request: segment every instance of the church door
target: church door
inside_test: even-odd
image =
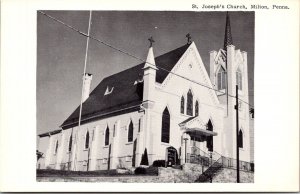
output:
[[[178,162],[178,155],[177,150],[173,147],[168,147],[167,150],[167,157],[166,162],[167,160],[167,166],[172,166],[178,164],[179,160]]]

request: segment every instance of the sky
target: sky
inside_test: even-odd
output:
[[[190,33],[198,49],[207,71],[209,73],[209,51],[223,49],[226,17],[226,12],[208,12],[142,11],[93,11],[90,35],[145,60],[149,46],[148,38],[152,36],[155,41],[153,45],[154,55],[158,56],[186,44],[186,34]],[[80,102],[86,43],[86,37],[79,34],[42,14],[38,13],[37,18],[37,134],[58,129],[65,119],[73,112]],[[98,42],[90,40],[89,45],[87,65],[87,72],[93,74],[91,91],[106,77],[141,63],[136,59],[116,51]],[[254,12],[229,12],[233,42],[236,48],[248,52],[249,103],[253,104],[254,86]],[[86,33],[88,28],[89,11],[42,11]]]

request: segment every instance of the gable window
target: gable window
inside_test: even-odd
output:
[[[197,100],[195,103],[195,116],[198,116],[199,114],[199,104]]]
[[[213,136],[208,136],[207,139],[207,145],[208,151],[213,151]],[[209,120],[207,124],[207,130],[209,131],[213,131],[213,126],[211,120]]]
[[[170,135],[170,115],[167,107],[166,107],[163,112],[162,117],[162,126],[161,131],[162,129],[161,134],[161,142],[169,143]]]
[[[57,154],[58,148],[58,140],[57,140],[55,145],[55,149],[54,154]]]
[[[238,68],[236,72],[236,84],[238,85],[238,89],[241,90],[242,90],[242,73],[240,69]]]
[[[135,80],[134,85],[135,85],[139,83],[143,83],[143,78],[137,78],[139,79]]]
[[[107,86],[106,90],[104,94],[105,95],[111,94],[113,91],[114,87]]]
[[[109,129],[107,126],[105,133],[105,146],[109,145]]]
[[[184,113],[184,106],[185,100],[183,95],[181,98],[181,107],[180,111],[183,115]]]
[[[239,130],[238,137],[238,146],[239,148],[243,148],[243,134],[242,130]]]
[[[85,149],[88,149],[89,147],[89,133],[87,130],[85,141]]]
[[[69,143],[68,150],[70,153],[72,150],[72,134],[71,134],[69,139]]]
[[[218,72],[217,77],[217,82],[218,90],[221,90],[226,88],[226,74],[225,69],[221,66]]]
[[[132,142],[133,140],[133,124],[131,120],[128,128],[128,142]]]
[[[187,113],[185,114],[192,116],[193,116],[193,95],[191,90],[189,90],[187,94]]]

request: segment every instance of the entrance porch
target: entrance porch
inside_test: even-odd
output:
[[[188,163],[199,163],[204,165],[208,165],[213,160],[212,155],[214,149],[213,142],[213,136],[217,136],[217,133],[213,131],[213,126],[211,121],[209,119],[206,125],[203,125],[200,121],[198,117],[190,118],[188,120],[181,123],[179,125],[182,131],[181,154],[181,164]]]

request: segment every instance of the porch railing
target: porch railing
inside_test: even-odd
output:
[[[237,160],[235,159],[222,156],[222,166],[226,168],[237,169]],[[245,171],[251,171],[253,172],[254,170],[253,165],[251,163],[243,161],[240,160],[239,163],[239,169]]]
[[[187,153],[187,162],[189,163],[193,163],[200,164],[205,166],[209,166],[211,161],[210,162],[210,158],[209,155],[205,152],[203,151],[199,148],[195,146],[191,147],[191,153]]]
[[[226,168],[237,169],[237,160],[235,159],[223,156],[217,152],[212,152],[211,155],[205,152],[199,148],[195,146],[191,147],[191,153],[187,153],[187,162],[190,163],[200,164],[206,166],[210,166],[216,162],[220,163],[222,166],[222,167]],[[249,162],[239,160],[239,169],[241,170],[250,172],[250,171],[254,172],[254,164]]]

